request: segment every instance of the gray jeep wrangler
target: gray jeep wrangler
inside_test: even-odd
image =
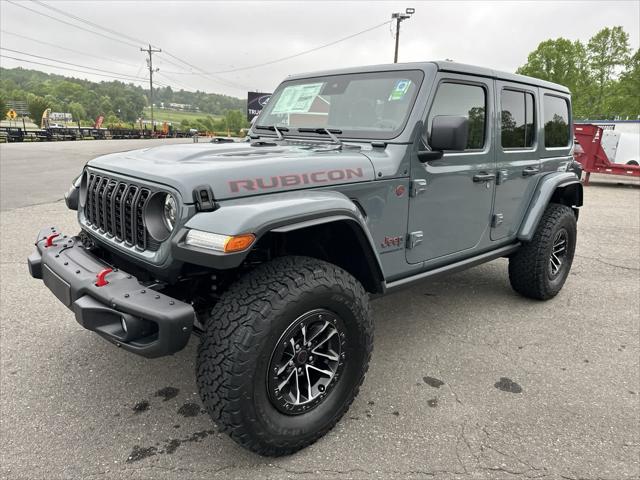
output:
[[[569,273],[576,243],[576,222],[582,201],[579,166],[574,163],[570,92],[564,87],[522,76],[448,62],[426,62],[376,66],[289,77],[280,85],[252,127],[247,143],[170,145],[102,156],[89,162],[66,196],[67,207],[77,210],[81,232],[68,237],[51,225],[38,233],[35,252],[27,259],[32,277],[39,278],[74,314],[80,324],[121,348],[146,357],[169,355],[183,349],[194,332],[200,339],[196,362],[196,379],[203,404],[214,421],[242,446],[264,455],[286,455],[311,444],[331,429],[348,409],[362,384],[372,351],[374,329],[368,300],[403,286],[506,256],[512,288],[527,297],[546,301],[559,293]]]

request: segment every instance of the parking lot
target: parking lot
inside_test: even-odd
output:
[[[580,216],[576,258],[566,286],[555,299],[545,303],[520,298],[509,286],[506,260],[500,260],[436,281],[421,284],[373,302],[377,336],[371,366],[360,394],[342,421],[316,444],[288,458],[263,458],[243,450],[218,430],[201,408],[194,380],[195,337],[186,349],[171,357],[149,360],[124,352],[79,326],[66,308],[27,272],[26,258],[32,249],[34,236],[42,226],[56,225],[69,234],[78,232],[74,214],[60,200],[73,177],[93,155],[160,143],[150,140],[0,145],[0,165],[2,196],[0,257],[1,307],[0,372],[1,476],[8,479],[175,478],[195,479],[228,478],[252,479],[273,478],[435,478],[509,479],[513,478],[640,479],[640,184],[593,175]]]

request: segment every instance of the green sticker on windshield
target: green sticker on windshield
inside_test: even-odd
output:
[[[403,80],[398,80],[395,86],[388,99],[388,101],[393,101],[400,100],[404,97],[408,90],[411,84],[411,80],[405,79],[401,79]]]

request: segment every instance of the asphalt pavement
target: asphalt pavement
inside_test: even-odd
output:
[[[194,141],[190,138],[174,139],[100,140],[14,143],[0,144],[0,210],[4,210],[38,204],[42,204],[62,199],[71,182],[82,170],[85,163],[95,157],[109,153],[149,147],[169,143],[190,143]]]
[[[259,457],[239,447],[218,430],[201,408],[194,380],[195,337],[186,349],[171,357],[149,360],[124,352],[79,326],[71,315],[40,282],[29,277],[25,260],[40,227],[55,224],[70,234],[78,231],[73,213],[59,200],[74,174],[95,154],[149,145],[150,141],[99,141],[51,144],[0,145],[0,166],[2,190],[0,256],[0,479],[214,479],[420,478],[439,479],[638,479],[640,470],[640,187],[593,176],[580,217],[577,253],[569,279],[557,298],[544,303],[518,297],[509,286],[506,260],[500,260],[433,282],[419,284],[375,301],[376,340],[372,363],[359,396],[343,420],[318,443],[292,456],[276,459]]]

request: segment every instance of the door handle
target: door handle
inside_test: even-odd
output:
[[[526,167],[522,172],[522,176],[526,177],[527,176],[531,176],[536,174],[539,173],[540,169],[541,168],[533,167]]]
[[[473,182],[475,183],[492,181],[497,177],[495,176],[497,175],[484,172],[482,172],[482,173],[474,175],[473,178]]]

